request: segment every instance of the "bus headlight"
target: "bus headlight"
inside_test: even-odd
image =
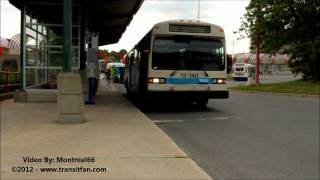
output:
[[[165,79],[163,78],[149,78],[149,81],[147,82],[157,84],[161,84],[165,83]]]
[[[153,83],[157,83],[156,84],[160,82],[159,78],[153,78]]]
[[[215,79],[213,82],[216,84],[225,84],[225,79]]]

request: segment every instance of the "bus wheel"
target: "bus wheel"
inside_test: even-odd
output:
[[[196,102],[199,107],[205,108],[206,107],[208,103],[208,99],[200,99],[196,101]]]

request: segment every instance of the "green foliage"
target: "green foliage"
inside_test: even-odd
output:
[[[119,62],[120,61],[117,57],[112,54],[109,56],[111,62]]]
[[[103,50],[106,56],[110,56],[110,52],[109,54],[108,50],[105,49]]]
[[[281,93],[305,94],[314,95],[320,95],[320,86],[319,82],[310,80],[307,81],[303,80],[296,80],[298,81],[293,81],[282,83],[266,84],[262,84],[258,86],[256,85],[249,85],[251,86],[246,85],[242,85],[234,87],[233,87],[228,88],[232,90],[249,91],[270,92]]]
[[[111,63],[112,62],[121,62],[121,60],[127,52],[125,49],[121,49],[119,52],[113,51],[109,52],[108,50],[104,49],[105,50],[101,50],[99,51],[103,51],[106,56],[107,56]]]
[[[120,62],[120,60],[119,53],[114,51],[113,50],[110,54],[110,60],[113,62]]]
[[[118,52],[122,55],[128,54],[126,53],[128,52],[124,49],[122,49]]]
[[[262,51],[270,53],[281,52],[290,54],[290,58],[289,65],[294,74],[302,73],[304,75],[304,79],[309,79],[320,80],[319,68],[320,40],[320,0],[251,0],[244,16],[240,30],[245,33],[251,40],[251,46],[254,47],[258,36],[259,38]]]
[[[63,45],[63,38],[58,36],[59,35],[55,34],[53,30],[49,30],[48,39],[48,44],[53,45]],[[43,41],[42,40],[41,44],[45,44],[47,42]]]

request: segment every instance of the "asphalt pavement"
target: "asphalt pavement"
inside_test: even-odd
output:
[[[210,100],[207,110],[196,110],[191,106],[179,107],[159,105],[150,112],[145,112],[148,117],[157,123],[158,126],[163,130],[194,160],[211,176],[215,179],[319,179],[319,100],[314,98],[307,98],[267,95],[263,94],[231,93],[230,99],[224,100]]]
[[[214,179],[319,179],[319,97],[301,97],[283,96],[255,93],[247,93],[231,92],[229,99],[214,100],[210,100],[207,109],[199,109],[192,105],[179,104],[172,102],[163,103],[158,102],[151,107],[148,111],[143,112],[162,129],[181,148],[203,169]],[[122,85],[117,85],[118,89],[124,92]]]

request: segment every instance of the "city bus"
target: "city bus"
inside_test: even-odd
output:
[[[209,99],[220,99],[229,97],[229,93],[226,88],[225,80],[227,75],[227,59],[224,30],[219,26],[212,24],[195,20],[171,20],[169,21],[161,22],[154,25],[150,31],[142,38],[126,56],[126,62],[124,80],[125,85],[128,94],[141,100],[150,102],[155,99],[178,99],[191,102],[204,107],[207,105]]]

